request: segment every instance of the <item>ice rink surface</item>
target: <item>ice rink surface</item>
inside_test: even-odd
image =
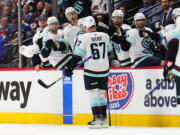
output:
[[[180,128],[163,128],[158,127],[153,128],[151,127],[113,127],[101,129],[89,129],[88,126],[81,126],[61,125],[36,125],[10,124],[0,124],[0,135],[180,135]]]

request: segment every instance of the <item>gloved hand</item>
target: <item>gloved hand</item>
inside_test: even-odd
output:
[[[150,46],[148,47],[153,51],[160,51],[160,44],[155,42],[151,42]]]
[[[45,45],[46,48],[51,49],[52,46],[54,46],[54,42],[51,38],[49,41],[48,39]]]
[[[167,80],[169,82],[173,81],[175,77],[175,76],[172,72],[172,65],[171,67],[165,66],[164,67],[163,76],[165,80]]]
[[[152,34],[150,31],[146,30],[139,30],[139,33],[140,37],[149,38],[147,37],[151,38],[151,34]]]
[[[66,49],[66,44],[64,42],[60,42],[56,41],[53,46],[54,51],[65,51]]]
[[[65,76],[69,77],[73,75],[73,70],[70,66],[66,65],[65,68]]]

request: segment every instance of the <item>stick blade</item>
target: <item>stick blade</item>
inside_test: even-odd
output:
[[[38,83],[43,87],[47,89],[48,88],[49,88],[42,80],[38,79]]]

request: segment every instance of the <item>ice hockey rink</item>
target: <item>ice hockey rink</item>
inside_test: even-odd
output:
[[[98,129],[89,129],[88,126],[81,126],[61,125],[32,125],[26,124],[28,125],[20,124],[0,124],[0,135],[74,135],[72,134],[80,135],[116,135],[114,134],[121,135],[179,135],[180,133],[180,128],[174,128],[154,127],[115,127],[113,126],[108,128]]]

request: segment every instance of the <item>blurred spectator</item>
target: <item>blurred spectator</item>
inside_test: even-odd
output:
[[[143,5],[144,7],[139,9],[138,12],[139,13],[144,11],[152,7],[152,0],[143,0]],[[147,18],[150,14],[151,12],[151,10],[148,11],[143,13],[146,15]]]
[[[30,11],[30,6],[26,4],[23,6],[22,12],[23,14],[23,18],[24,22],[28,23],[29,24],[33,23],[32,22],[32,13]]]
[[[0,19],[0,36],[4,41],[5,45],[8,41],[7,40],[7,33],[9,24],[9,20],[7,16],[2,16]]]
[[[105,23],[106,24],[108,24],[108,11],[109,13],[108,4],[108,0],[92,0],[91,11],[92,11],[92,15],[98,22],[98,18],[101,18],[101,21]]]
[[[59,24],[61,25],[65,23],[66,21],[67,23],[67,20],[65,14],[65,8],[61,6],[59,6],[58,9],[58,16]]]
[[[6,5],[3,7],[2,14],[1,16],[6,16],[10,17],[12,13],[11,10],[10,6]]]
[[[128,20],[127,22],[128,15],[127,13],[128,11],[127,6],[125,5],[120,5],[119,8],[123,13],[124,14],[123,23],[126,24],[130,25],[131,24]]]
[[[17,43],[18,39],[18,18],[17,14],[13,14],[11,21],[13,23],[12,25],[8,27],[8,31],[7,36],[9,43]],[[22,34],[21,32],[22,36],[21,34],[22,38],[22,41],[31,37],[32,37],[32,32],[31,27],[27,24],[23,22],[22,23]]]
[[[167,25],[175,23],[174,22],[172,18],[172,14],[173,10],[170,6],[170,0],[161,0],[161,6],[163,11],[160,16],[160,27],[165,27]]]
[[[42,14],[48,16],[49,17],[53,15],[51,13],[52,5],[50,0],[46,0],[44,6],[44,10],[43,8]]]
[[[2,37],[0,35],[0,63],[4,60],[6,52],[5,50],[4,41]]]

